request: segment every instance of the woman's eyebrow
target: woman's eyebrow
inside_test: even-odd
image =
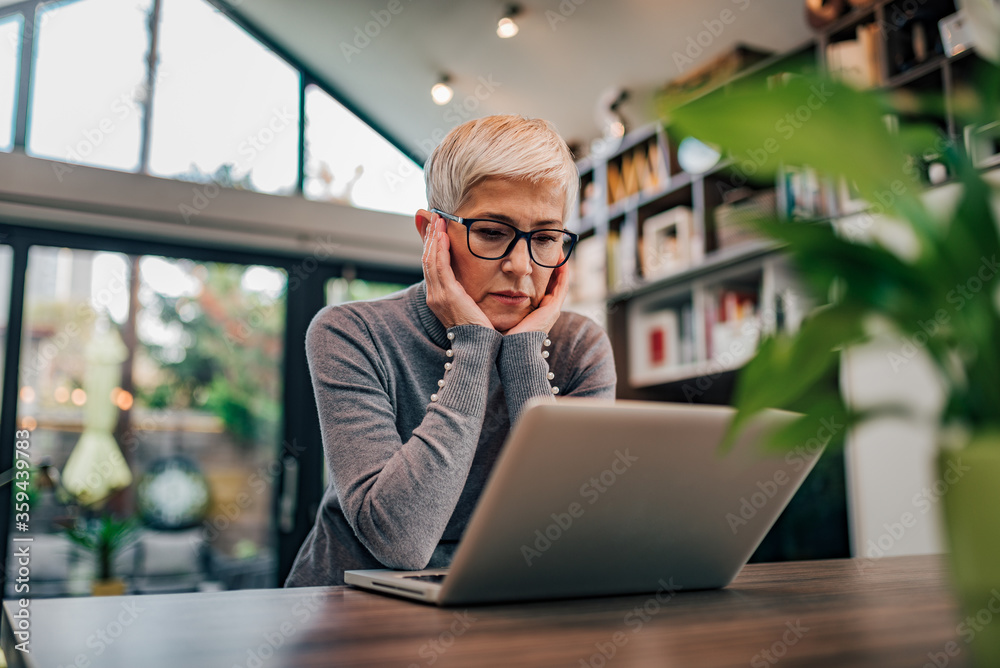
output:
[[[492,212],[484,212],[468,218],[477,219],[489,219],[507,223],[517,227],[516,221],[508,215],[502,213]],[[529,227],[536,228],[553,228],[562,229],[563,225],[562,221],[552,220],[543,220],[533,222]]]

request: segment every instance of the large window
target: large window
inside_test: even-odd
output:
[[[269,267],[36,246],[30,249],[26,285],[18,416],[20,425],[31,432],[33,462],[47,461],[60,473],[64,495],[54,494],[32,520],[35,532],[59,534],[58,518],[77,514],[65,491],[84,504],[92,488],[108,481],[111,455],[91,453],[97,433],[122,454],[130,482],[91,512],[111,511],[141,518],[146,549],[122,567],[134,591],[190,590],[205,585],[228,587],[273,585],[275,568],[271,507],[282,428],[282,370],[286,288],[285,271]],[[66,582],[53,584],[52,594],[79,592],[71,567]],[[53,552],[39,551],[40,559],[56,560]]]
[[[164,0],[160,32],[160,67],[153,105],[150,170],[154,175],[197,181],[212,179],[223,185],[241,187],[274,194],[291,194],[295,189],[298,171],[299,73],[203,0]]]
[[[35,55],[27,152],[32,155],[69,162],[132,171],[139,169],[141,131],[145,96],[146,64],[150,40],[146,23],[153,0],[87,0],[80,2],[60,2],[40,6],[35,21]]]
[[[35,39],[27,120],[15,116],[23,17],[12,7],[6,17],[0,0],[0,43],[11,48],[0,48],[0,150],[11,150],[18,121],[27,128],[26,151],[34,156],[127,171],[145,170],[151,175],[283,195],[301,194],[312,200],[333,201],[363,208],[410,215],[425,205],[422,168],[314,83],[305,89],[306,120],[300,117],[301,80],[318,78],[282,58],[205,0],[161,0],[158,21],[152,21],[154,0],[60,0],[37,3],[36,15],[27,17],[25,30]],[[152,31],[156,33],[157,52],[151,60]],[[299,155],[300,133],[304,134],[305,157]],[[302,193],[298,193],[300,162],[303,169]],[[156,63],[151,83],[149,62]]]
[[[0,151],[10,151],[13,146],[15,112],[17,100],[18,76],[20,64],[21,41],[23,18],[20,14],[0,19]]]
[[[423,171],[384,138],[359,120],[332,97],[314,85],[306,88],[306,164],[305,196],[311,199],[337,201],[364,208],[409,215],[426,206]]]

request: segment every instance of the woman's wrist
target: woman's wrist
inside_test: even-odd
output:
[[[446,330],[447,344],[440,357],[441,375],[428,399],[430,404],[443,404],[466,414],[476,414],[484,412],[490,373],[501,347],[502,337],[496,330],[475,324],[453,326]]]

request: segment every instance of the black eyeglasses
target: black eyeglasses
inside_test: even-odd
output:
[[[540,266],[548,268],[557,268],[567,261],[573,248],[578,240],[578,235],[565,230],[551,229],[539,229],[525,232],[508,223],[487,219],[464,218],[432,208],[431,211],[447,219],[464,225],[467,230],[467,241],[470,252],[476,257],[487,260],[499,260],[510,254],[520,239],[526,238],[530,259]]]

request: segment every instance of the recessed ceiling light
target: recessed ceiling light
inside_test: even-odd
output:
[[[499,21],[496,32],[500,38],[510,38],[518,34],[519,29],[518,25],[514,22],[514,17],[520,13],[521,9],[519,5],[513,4],[508,6],[504,15]]]
[[[451,78],[447,75],[442,75],[439,81],[432,86],[431,91],[431,95],[434,102],[438,105],[444,105],[451,101],[453,94],[453,90],[448,84]]]

